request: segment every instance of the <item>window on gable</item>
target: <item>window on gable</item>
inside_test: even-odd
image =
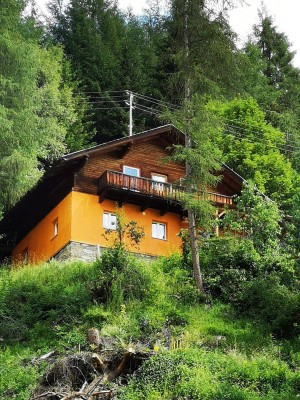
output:
[[[140,176],[140,172],[139,168],[132,167],[128,166],[123,166],[123,172],[124,174],[136,177],[139,177]]]
[[[166,240],[166,224],[159,222],[152,222],[152,237],[155,238],[159,239]]]
[[[155,173],[151,173],[151,178],[153,181],[160,182],[167,182],[167,176],[162,174]]]
[[[103,228],[112,230],[116,230],[117,226],[117,220],[116,215],[110,212],[104,212],[103,215]]]
[[[58,218],[56,218],[53,222],[53,237],[57,236],[59,231],[59,229]]]
[[[140,171],[139,168],[132,167],[128,166],[123,166],[123,174],[127,175],[129,175],[124,177],[124,186],[127,190],[128,189],[136,191],[138,190],[138,183],[136,177],[137,179],[140,175]]]
[[[151,176],[152,181],[156,181],[154,182],[156,183],[152,182],[152,190],[153,190],[159,194],[163,194],[167,187],[165,184],[167,181],[167,176],[165,175],[160,174],[156,173],[152,173]]]

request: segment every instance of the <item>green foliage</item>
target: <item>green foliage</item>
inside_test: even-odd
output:
[[[296,175],[289,160],[282,154],[281,149],[284,144],[284,134],[267,123],[265,114],[259,107],[256,101],[252,98],[237,98],[226,103],[221,104],[219,103],[215,104],[216,109],[224,119],[225,125],[224,136],[220,142],[221,147],[224,155],[224,162],[230,166],[244,178],[249,181],[251,181],[263,192],[275,201],[282,202],[288,198],[292,191]]]
[[[74,349],[85,348],[85,331],[92,326],[98,327],[102,336],[112,336],[119,340],[120,346],[133,346],[138,341],[140,346],[159,354],[150,358],[135,375],[129,386],[115,393],[118,399],[183,399],[188,398],[249,399],[293,399],[299,390],[299,346],[286,343],[286,349],[270,335],[268,323],[260,326],[258,321],[253,325],[253,319],[240,319],[231,307],[212,302],[205,305],[199,305],[199,297],[189,272],[182,264],[181,256],[175,255],[170,258],[163,258],[149,263],[134,259],[127,260],[127,265],[114,276],[113,289],[108,304],[100,302],[94,287],[103,284],[105,276],[109,279],[111,259],[103,258],[103,263],[89,264],[77,263],[60,265],[56,263],[13,270],[2,270],[0,279],[1,291],[1,330],[8,317],[26,324],[26,335],[21,336],[25,346],[11,343],[5,335],[1,354],[0,397],[6,399],[13,398],[25,400],[45,367],[45,363],[33,366],[30,360],[53,349]],[[292,295],[270,276],[269,285],[259,288],[264,281],[255,278],[247,282],[240,310],[255,313],[254,305],[258,311],[256,316],[273,322],[277,329],[290,329],[290,323],[299,317],[299,296]],[[234,254],[235,244],[225,237],[222,244],[215,243],[203,251],[212,269],[218,268],[212,262],[214,254],[220,265],[223,251],[224,269],[216,273],[223,274],[239,258],[239,267],[245,269],[248,262],[255,270],[257,260],[247,240]],[[276,317],[271,307],[272,303],[278,312]],[[224,249],[228,250],[228,261],[224,255]],[[295,325],[290,334],[298,333]]]
[[[79,89],[86,97],[92,109],[92,118],[96,128],[95,140],[99,143],[124,135],[127,131],[128,116],[124,108],[125,90],[148,94],[155,90],[156,96],[161,97],[159,86],[165,89],[163,83],[157,78],[159,59],[156,53],[157,49],[154,45],[153,31],[149,32],[146,26],[146,18],[140,19],[130,13],[127,15],[120,11],[114,2],[107,0],[72,0],[65,8],[61,7],[59,1],[51,1],[52,22],[50,26],[51,37],[54,42],[63,46],[66,57],[70,62],[75,78],[79,83]],[[146,113],[135,114],[135,128],[140,131],[145,129],[145,125],[153,127],[155,118]]]
[[[77,122],[79,118],[76,112],[76,103],[73,98],[72,88],[63,82],[63,53],[61,48],[50,46],[42,47],[40,43],[42,36],[42,29],[36,28],[32,19],[21,19],[21,14],[23,2],[6,1],[2,8],[6,11],[1,15],[0,42],[0,56],[5,62],[0,62],[0,139],[1,143],[0,154],[0,184],[3,189],[0,194],[0,208],[8,209],[37,182],[43,171],[44,166],[50,164],[65,151],[65,138],[71,126]]]
[[[99,300],[107,302],[111,302],[116,306],[120,306],[124,301],[132,296],[135,298],[140,298],[141,294],[145,289],[146,283],[144,280],[145,276],[139,272],[139,262],[128,252],[127,247],[138,246],[145,234],[143,227],[137,225],[136,221],[126,221],[125,216],[124,209],[120,209],[116,211],[116,230],[107,229],[104,236],[108,241],[112,239],[112,243],[111,247],[104,251],[99,262],[99,266],[101,273],[100,279],[98,280],[96,289]]]
[[[203,268],[203,272],[206,289],[213,297],[217,296],[226,301],[234,303],[239,300],[244,288],[245,282],[250,280],[259,273],[261,265],[261,257],[255,250],[253,244],[250,240],[242,240],[232,237],[219,238],[204,240],[200,249],[200,256]]]
[[[7,339],[24,339],[32,328],[40,328],[35,325],[43,322],[50,329],[58,326],[62,323],[72,322],[77,318],[79,308],[86,308],[92,299],[91,291],[89,289],[90,282],[96,275],[95,269],[93,265],[89,267],[81,263],[61,265],[53,262],[38,268],[32,266],[28,266],[12,272],[7,270],[1,271],[0,285],[0,313],[2,321],[0,325],[0,335]]]
[[[20,345],[13,346],[1,349],[0,356],[1,373],[0,376],[0,397],[4,400],[9,399],[24,400],[28,400],[32,389],[37,382],[42,370],[41,366],[39,368],[30,364],[30,350]]]
[[[100,275],[96,283],[95,294],[100,302],[107,302],[114,307],[118,307],[126,301],[133,299],[142,299],[147,288],[149,282],[147,278],[141,270],[141,263],[128,253],[122,246],[117,245],[112,248],[104,251],[99,262],[99,267]]]
[[[293,66],[292,62],[294,57],[294,52],[291,51],[291,46],[285,34],[278,31],[271,17],[264,13],[260,13],[260,23],[254,27],[254,41],[261,52],[261,59],[265,61],[264,67],[262,71],[268,80],[268,84],[273,87],[273,90],[279,93],[277,108],[278,111],[293,106],[293,102],[299,99],[299,82],[300,77],[299,70]]]
[[[226,228],[239,233],[245,238],[252,239],[254,247],[259,254],[264,255],[268,252],[274,253],[279,251],[280,241],[280,237],[282,230],[282,224],[283,214],[279,209],[277,204],[258,191],[256,187],[251,184],[244,183],[241,195],[236,198],[236,211],[232,211],[226,214],[223,223]]]
[[[169,46],[168,52],[173,61],[171,82],[173,95],[181,104],[183,97],[183,89],[185,80],[189,77],[192,93],[198,93],[201,95],[212,95],[213,97],[223,95],[227,97],[239,91],[238,85],[239,79],[239,69],[238,65],[239,61],[234,40],[234,35],[226,19],[225,13],[220,12],[227,2],[222,3],[218,1],[213,3],[207,2],[172,0],[170,3],[169,18],[166,24],[168,36],[167,38]],[[188,53],[185,46],[188,41]]]
[[[126,254],[126,248],[134,246],[138,247],[145,235],[143,226],[138,226],[136,221],[133,220],[129,221],[126,220],[124,208],[117,208],[116,211],[116,228],[112,230],[113,229],[106,229],[104,236],[109,241],[112,237],[112,247],[115,248],[117,254],[121,254],[122,248]],[[126,238],[127,240],[129,243],[126,242]]]
[[[299,379],[299,372],[290,370],[287,364],[281,361],[261,355],[252,359],[235,352],[226,355],[218,351],[209,352],[204,350],[190,349],[192,350],[179,350],[160,354],[144,363],[140,371],[117,398],[121,400],[130,399],[149,400],[154,398],[163,399],[170,399],[175,398],[179,400],[190,399],[234,399],[238,400],[263,399],[296,399],[299,386],[297,379]]]
[[[248,43],[245,50],[250,62],[246,80],[246,91],[258,101],[261,106],[266,110],[266,117],[267,121],[287,134],[286,140],[289,150],[293,150],[294,146],[298,147],[299,139],[299,103],[300,93],[299,89],[300,77],[300,71],[293,64],[295,54],[291,48],[291,44],[286,36],[283,32],[279,32],[272,18],[264,9],[259,15],[259,23],[254,26],[254,34]],[[289,156],[295,168],[299,171],[299,158],[298,151],[296,148]]]
[[[284,337],[295,336],[299,334],[300,303],[299,288],[299,283],[295,288],[291,288],[281,283],[279,278],[275,272],[266,277],[258,277],[247,283],[245,286],[240,299],[239,306],[240,310],[245,311],[250,315],[261,320],[270,325],[273,332],[280,337]]]
[[[196,94],[187,105],[188,111],[182,110],[176,112],[169,116],[173,124],[180,130],[188,135],[191,143],[189,147],[185,146],[176,145],[175,148],[174,160],[181,162],[185,161],[190,165],[190,170],[186,179],[188,184],[197,188],[205,193],[207,186],[215,186],[219,179],[213,173],[221,169],[221,153],[217,146],[218,140],[221,134],[222,124],[220,119],[207,103],[206,99]]]
[[[219,121],[214,112],[208,108],[205,99],[200,96],[194,95],[190,101],[189,97],[185,99],[186,103],[184,109],[174,112],[171,116],[171,120],[181,131],[185,133],[185,145],[174,145],[175,150],[172,158],[184,164],[186,168],[185,181],[185,193],[181,199],[183,206],[187,212],[189,227],[188,231],[191,249],[193,272],[197,289],[203,294],[204,290],[198,253],[199,239],[196,227],[200,226],[203,230],[207,229],[213,219],[214,209],[206,194],[209,187],[215,186],[219,179],[216,173],[221,169],[221,153],[216,145],[220,127]],[[186,82],[188,82],[188,76],[186,76]]]

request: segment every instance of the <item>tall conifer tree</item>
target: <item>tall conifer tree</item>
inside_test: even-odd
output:
[[[1,4],[0,25],[0,56],[4,62],[0,62],[0,185],[0,208],[7,209],[13,205],[35,183],[42,173],[44,165],[50,163],[65,151],[65,137],[67,133],[67,127],[76,120],[76,114],[73,107],[72,90],[62,82],[62,53],[60,49],[54,47],[42,48],[40,44],[41,34],[40,29],[35,27],[35,22],[32,18],[24,19],[22,15],[24,3],[13,0],[6,0]]]

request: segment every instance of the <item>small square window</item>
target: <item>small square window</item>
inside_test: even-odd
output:
[[[57,236],[59,231],[59,228],[58,219],[55,219],[53,222],[53,237]]]
[[[22,252],[22,260],[24,264],[28,264],[29,258],[29,254],[28,247],[26,247]]]
[[[103,215],[103,226],[105,229],[116,230],[117,228],[117,219],[115,214],[108,212],[104,212]]]
[[[159,239],[166,240],[166,224],[158,222],[153,222],[152,225],[152,237],[155,238]]]

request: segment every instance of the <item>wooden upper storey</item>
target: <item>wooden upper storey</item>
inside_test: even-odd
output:
[[[110,144],[96,147],[94,151],[91,151],[85,164],[80,170],[75,173],[74,190],[92,194],[98,194],[98,179],[105,171],[109,170],[123,173],[123,167],[128,166],[139,170],[139,176],[150,179],[152,178],[152,174],[161,174],[165,175],[168,183],[179,183],[185,172],[185,167],[169,159],[172,153],[168,148],[172,146],[172,141],[177,138],[175,134],[167,130],[158,134],[146,135],[140,138],[133,136],[124,140],[119,142],[115,141]]]
[[[23,197],[19,202],[0,222],[0,235],[5,233],[6,239],[16,243],[21,239],[64,198],[73,190],[80,192],[99,195],[99,201],[108,198],[122,202],[128,201],[143,207],[157,208],[163,211],[182,212],[181,206],[174,197],[181,190],[180,185],[185,174],[185,166],[170,160],[173,144],[184,144],[185,138],[184,134],[171,125],[161,127],[132,136],[119,139],[84,150],[69,154],[61,158],[43,177],[34,188]],[[212,189],[215,194],[210,198],[215,202],[226,203],[226,198],[238,194],[241,189],[243,179],[228,167],[224,166],[222,178],[216,188]],[[124,172],[124,165],[139,170],[139,181],[129,181],[141,185],[137,188],[133,186],[126,187],[124,177],[120,178],[116,186],[114,181],[109,181],[109,176],[121,176]],[[165,180],[159,191],[152,181],[153,175],[163,175]],[[101,179],[105,186],[98,185]],[[165,206],[172,204],[171,209]],[[171,203],[169,196],[173,196]]]

